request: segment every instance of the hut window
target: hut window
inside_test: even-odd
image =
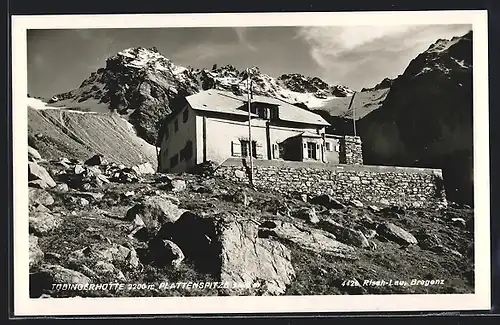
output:
[[[249,155],[250,148],[249,147],[249,141],[247,140],[240,140],[241,150],[241,156],[246,157],[250,156]],[[257,148],[256,141],[252,141],[252,155],[255,159],[257,157],[256,150],[257,152]]]
[[[165,127],[165,140],[168,140],[169,136],[169,129],[167,124]]]
[[[193,150],[192,141],[188,141],[185,146],[182,150],[183,150],[183,160],[185,160],[187,161],[191,159],[193,155]]]
[[[173,168],[178,164],[179,156],[177,153],[176,155],[171,158],[170,161],[170,167]]]

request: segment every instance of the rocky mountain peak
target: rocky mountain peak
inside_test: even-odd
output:
[[[345,97],[353,95],[354,91],[343,85],[337,85],[333,87],[332,91],[332,95],[333,95],[336,97]]]
[[[428,49],[417,56],[409,65],[407,69],[405,70],[404,75],[411,75],[416,76],[424,73],[428,73],[434,71],[439,71],[448,74],[455,70],[466,70],[472,68],[472,30],[466,34],[462,36],[449,39],[439,39],[434,43],[430,45]]]
[[[471,204],[473,200],[473,179],[472,174],[473,132],[472,31],[464,35],[446,40],[442,39],[438,40],[412,60],[403,73],[394,81],[386,98],[380,108],[366,116],[359,124],[359,131],[365,146],[364,154],[367,162],[371,164],[393,164],[409,166],[441,168],[447,174],[445,188],[454,200]]]
[[[385,89],[389,89],[392,85],[396,79],[396,78],[393,79],[386,77],[379,83],[373,87],[369,88],[364,88],[360,91],[362,92],[378,90]]]
[[[302,93],[314,93],[324,91],[328,91],[330,86],[324,81],[317,77],[307,77],[297,73],[290,74],[283,74],[277,79],[290,90]]]
[[[115,111],[128,118],[140,135],[150,143],[155,143],[157,139],[158,122],[172,112],[170,103],[175,99],[209,89],[216,89],[246,93],[248,85],[242,81],[247,73],[230,64],[219,66],[215,63],[211,69],[194,69],[177,65],[160,53],[158,48],[132,47],[121,50],[107,59],[105,67],[93,72],[76,89],[63,93],[54,95],[50,101],[52,106],[98,112]],[[257,67],[252,67],[253,94],[283,99],[291,103],[302,103],[308,107],[318,107],[331,98],[348,96],[354,92],[343,85],[330,85],[318,77],[308,77],[297,73],[285,74],[276,79],[263,72]]]
[[[131,47],[118,52],[115,56],[131,58],[130,59],[134,60],[142,60],[146,62],[150,61],[159,60],[166,60],[166,58],[159,52],[157,48],[153,47],[152,48],[138,47]]]

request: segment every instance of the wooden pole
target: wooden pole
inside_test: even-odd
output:
[[[251,119],[251,86],[252,88],[251,81],[249,71],[247,68],[247,80],[248,88],[247,92],[248,100],[248,116],[249,122],[248,120],[249,126],[249,151],[248,149],[249,155],[250,166],[249,183],[252,188],[254,186],[253,181],[253,157],[252,140]]]
[[[353,107],[353,126],[354,136],[356,136],[356,128],[355,111],[355,104]],[[354,92],[350,102],[348,110],[350,109],[354,101],[354,98],[356,94],[356,92]]]

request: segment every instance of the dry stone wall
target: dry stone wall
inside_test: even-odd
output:
[[[344,136],[342,140],[342,148],[340,160],[342,163],[356,165],[362,165],[363,163],[362,142],[360,136]]]
[[[313,196],[324,194],[328,194],[345,203],[349,202],[355,199],[367,203],[382,203],[408,207],[432,207],[446,204],[446,198],[442,180],[442,172],[438,169],[431,169],[379,166],[364,166],[346,165],[322,166],[315,164],[263,161],[255,161],[254,166],[254,184],[258,190],[291,194],[306,194]],[[237,159],[225,161],[216,171],[216,175],[230,180],[248,183],[248,174],[249,170],[242,161]]]

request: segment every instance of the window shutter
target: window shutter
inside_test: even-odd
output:
[[[278,159],[279,157],[279,148],[278,144],[273,144],[273,159]]]
[[[232,141],[231,144],[231,155],[234,157],[241,157],[241,146],[240,142],[236,142]]]
[[[307,143],[304,143],[303,145],[303,149],[302,158],[304,159],[308,158],[308,154]]]
[[[335,151],[338,152],[340,152],[340,145],[337,144],[335,147]]]
[[[256,158],[263,158],[263,148],[262,144],[258,143],[256,145]]]
[[[319,160],[321,156],[320,145],[321,144],[316,144],[316,159]]]
[[[280,145],[278,145],[278,158],[284,158],[285,154],[285,150],[284,146]]]
[[[272,110],[273,114],[273,118],[275,119],[279,119],[279,112],[278,108],[275,108]]]

